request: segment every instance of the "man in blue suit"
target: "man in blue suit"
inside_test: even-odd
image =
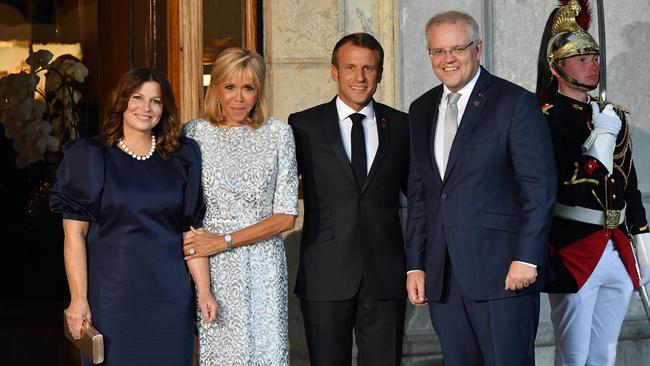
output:
[[[442,84],[428,91],[411,104],[409,114],[411,135],[406,254],[407,258],[407,289],[410,301],[416,305],[429,304],[432,322],[440,340],[445,365],[534,365],[534,343],[539,317],[539,292],[545,282],[537,276],[545,276],[546,248],[556,191],[556,173],[549,130],[533,94],[514,84],[490,74],[479,65],[483,45],[475,19],[467,14],[453,11],[436,15],[427,22],[426,35],[433,71]]]

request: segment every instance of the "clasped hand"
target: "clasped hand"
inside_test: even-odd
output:
[[[69,331],[73,339],[80,339],[82,336],[84,323],[86,322],[90,324],[92,316],[88,302],[85,300],[80,300],[74,301],[74,300],[70,302],[69,307],[65,309],[64,313],[65,315]]]
[[[513,291],[517,290],[521,290],[531,285],[536,281],[537,273],[537,269],[529,265],[524,264],[519,262],[513,261],[510,266],[509,271],[506,277],[505,282],[505,290],[509,290]]]
[[[188,260],[199,257],[207,257],[224,251],[227,249],[227,245],[222,235],[213,234],[202,229],[196,229],[190,226],[190,231],[184,234],[183,248],[183,252],[185,256],[184,260]]]
[[[592,107],[592,119],[594,128],[601,128],[611,132],[617,136],[621,128],[622,124],[621,120],[616,113],[612,104],[607,104],[601,113],[600,108],[596,102],[592,101],[590,103]]]

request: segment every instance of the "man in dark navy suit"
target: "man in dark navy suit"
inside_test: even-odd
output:
[[[479,65],[483,45],[474,19],[465,13],[447,12],[431,17],[426,26],[428,49],[434,73],[442,83],[412,102],[409,112],[411,139],[406,246],[407,262],[407,288],[410,301],[416,305],[429,305],[433,325],[440,339],[445,365],[534,365],[534,342],[539,318],[539,293],[544,281],[536,279],[545,271],[547,239],[556,191],[556,175],[549,131],[533,94],[507,81],[492,75]]]
[[[346,35],[335,45],[332,56],[331,76],[338,84],[338,96],[329,102],[291,115],[288,120],[294,131],[298,165],[302,179],[305,213],[296,288],[301,304],[310,358],[312,366],[326,365],[343,366],[351,364],[353,328],[359,350],[357,365],[400,365],[406,296],[405,283],[406,270],[402,233],[398,214],[400,189],[405,190],[408,172],[408,120],[406,114],[373,100],[373,95],[382,76],[383,50],[375,38],[365,32]]]

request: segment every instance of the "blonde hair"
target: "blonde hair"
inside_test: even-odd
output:
[[[265,79],[266,69],[264,61],[260,55],[253,51],[246,50],[236,47],[225,49],[217,58],[212,65],[210,84],[207,89],[204,101],[204,115],[210,122],[218,126],[222,126],[225,119],[222,110],[222,106],[218,99],[218,92],[219,85],[230,80],[233,76],[243,72],[247,72],[258,92],[257,101],[246,121],[247,125],[255,129],[261,126],[268,114],[268,105],[265,95]]]

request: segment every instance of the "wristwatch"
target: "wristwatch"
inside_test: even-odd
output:
[[[232,238],[231,234],[225,234],[224,237],[223,237],[227,245],[227,251],[231,250],[233,247],[232,242]]]

